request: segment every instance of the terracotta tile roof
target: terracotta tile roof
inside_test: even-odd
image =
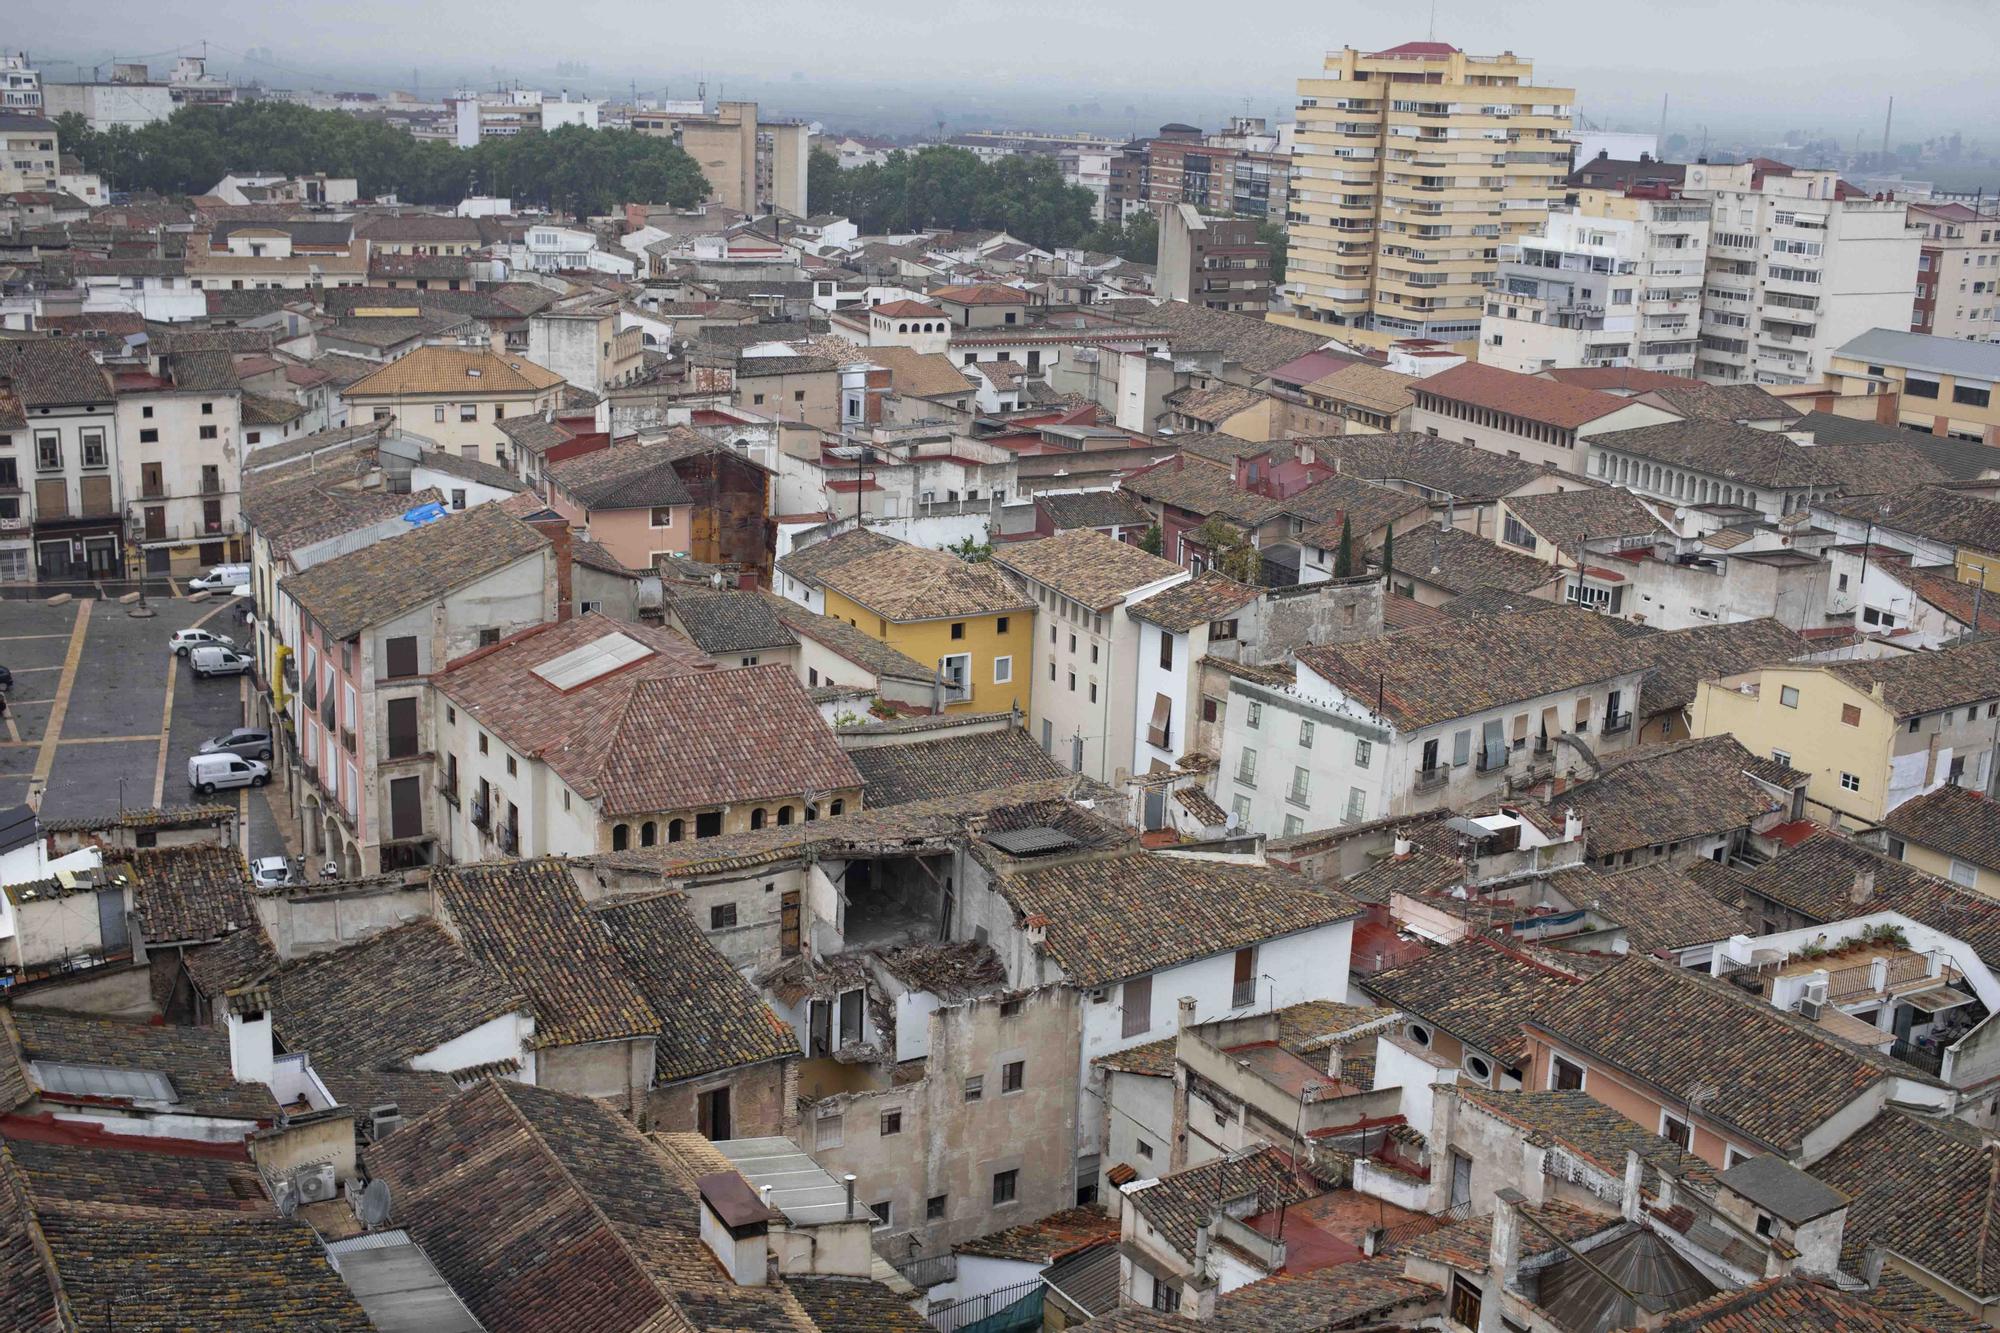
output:
[[[975,734],[899,743],[850,746],[846,753],[863,777],[865,804],[870,809],[947,796],[965,795],[999,785],[1060,778],[1066,771],[1021,728],[1011,724],[1003,728]]]
[[[1025,870],[996,880],[995,887],[1024,914],[1048,917],[1046,945],[1071,985],[1088,988],[1150,973],[1177,964],[1354,917],[1359,907],[1342,893],[1311,890],[1302,879],[1274,868],[1197,861],[1167,855],[1130,851],[1114,857]],[[1151,920],[1155,927],[1142,932],[1129,929],[1133,919]]]
[[[0,340],[0,377],[9,380],[14,393],[26,407],[50,407],[113,402],[111,380],[80,342],[70,338],[32,339]]]
[[[913,1310],[908,1297],[894,1292],[881,1283],[868,1280],[790,1276],[786,1280],[787,1288],[819,1329],[849,1333],[932,1333],[933,1326]]]
[[[280,590],[289,595],[335,640],[347,640],[375,623],[436,601],[468,583],[549,550],[548,538],[490,503],[449,514],[411,530],[330,559],[280,581]]]
[[[1526,1021],[1570,1048],[1676,1098],[1697,1081],[1719,1090],[1702,1108],[1702,1116],[1746,1136],[1751,1144],[1789,1155],[1798,1151],[1803,1138],[1885,1079],[1922,1077],[1914,1068],[1830,1038],[1810,1022],[1742,994],[1723,982],[1636,954],[1537,1008]]]
[[[1858,520],[1866,519],[1880,527],[1986,552],[2000,552],[2000,503],[1968,493],[1937,486],[1921,486],[1891,494],[1819,502],[1820,506],[1833,513]]]
[[[1905,862],[1884,857],[1828,830],[1813,832],[1789,852],[1738,878],[1743,888],[1785,906],[1817,922],[1840,920],[1871,911],[1894,910],[1965,942],[1989,966],[2000,967],[2000,902],[1923,872]],[[1857,878],[1872,876],[1872,890],[1865,896],[1856,898]]]
[[[12,1014],[24,1060],[94,1065],[120,1070],[157,1072],[168,1077],[176,1094],[176,1113],[270,1122],[277,1117],[278,1104],[263,1083],[239,1083],[233,1079],[228,1035],[222,1027],[162,1027],[110,1018],[19,1008]],[[67,1099],[44,1091],[44,1098]]]
[[[1968,789],[1948,784],[1929,793],[1908,800],[1886,815],[1880,825],[1901,839],[1981,867],[2000,870],[2000,804]]]
[[[1352,644],[1319,646],[1299,651],[1297,659],[1350,697],[1370,707],[1380,698],[1381,712],[1401,730],[1413,730],[1527,699],[1593,685],[1642,668],[1631,641],[1606,625],[1604,618],[1585,610],[1566,608],[1535,616],[1504,616],[1408,631]],[[1399,555],[1409,544],[1398,542]]]
[[[1655,514],[1628,491],[1619,488],[1599,487],[1552,493],[1511,497],[1504,502],[1505,508],[1539,536],[1560,547],[1565,555],[1575,560],[1585,539],[1649,535],[1668,531]]]
[[[890,371],[892,388],[899,394],[922,398],[947,397],[972,393],[975,387],[945,354],[939,353],[922,353],[910,348],[894,346],[877,346],[866,349],[865,359]]]
[[[1365,541],[1370,535],[1428,506],[1425,500],[1390,487],[1343,474],[1319,481],[1280,502],[1285,513],[1304,519],[1307,523],[1298,540],[1330,551],[1338,548],[1344,522],[1351,525],[1356,541]]]
[[[1184,450],[1181,454],[1122,479],[1120,489],[1139,498],[1182,509],[1200,516],[1219,516],[1246,527],[1254,527],[1284,512],[1283,503],[1238,487],[1230,468],[1209,462]]]
[[[1564,429],[1575,429],[1626,407],[1627,400],[1573,385],[1541,379],[1474,362],[1465,362],[1419,381],[1414,390],[1419,402],[1429,396],[1472,405]]]
[[[402,278],[467,280],[471,275],[471,260],[465,255],[428,255],[371,253],[368,272],[371,281]]]
[[[322,471],[312,472],[305,463],[291,464],[278,473],[246,476],[242,508],[246,523],[270,543],[274,556],[286,556],[298,548],[395,517],[425,503],[443,501],[443,495],[433,487],[403,495],[383,491],[350,489],[341,484],[347,477],[336,469],[343,466],[366,465],[359,455],[373,451],[373,440],[317,462]]]
[[[1205,388],[1184,387],[1164,395],[1163,404],[1172,412],[1196,421],[1217,425],[1266,401],[1267,396],[1255,390],[1227,383],[1217,383]]]
[[[882,617],[895,622],[948,619],[1032,609],[1032,603],[1001,572],[996,561],[968,562],[951,553],[897,543],[855,559],[818,567],[817,582]]]
[[[528,489],[511,471],[496,465],[444,451],[427,449],[420,451],[415,466],[472,481],[491,488],[517,494]]]
[[[1401,413],[1413,405],[1415,387],[1420,381],[1418,377],[1363,363],[1351,363],[1303,386],[1304,392],[1391,416]]]
[[[1641,702],[1648,717],[1692,705],[1699,680],[1721,677],[1762,665],[1779,663],[1813,650],[1809,642],[1773,618],[1688,628],[1645,637],[1635,650],[1650,659],[1652,669],[1644,683]]]
[[[1399,594],[1391,593],[1383,598],[1383,627],[1385,632],[1407,629],[1424,628],[1451,622],[1452,615],[1441,607],[1431,607]],[[1524,599],[1517,594],[1505,593],[1508,598],[1538,602],[1538,599]],[[1538,603],[1553,608],[1557,603]]]
[[[1234,362],[1253,374],[1267,375],[1285,365],[1325,346],[1330,339],[1267,321],[1259,317],[1172,301],[1156,304],[1145,298],[1120,298],[1094,308],[1111,312],[1139,327],[1169,330],[1175,350],[1211,350],[1221,352],[1227,362]]]
[[[1101,1209],[1093,1206],[1080,1206],[1057,1212],[1037,1221],[1009,1227],[957,1245],[953,1248],[961,1254],[1030,1263],[1045,1266],[1076,1249],[1119,1237],[1120,1223]]]
[[[416,396],[535,395],[563,384],[563,377],[522,357],[498,355],[485,349],[433,345],[418,348],[347,387],[343,394],[347,399]]]
[[[1717,385],[1695,380],[1676,379],[1672,384],[1650,386],[1652,395],[1685,418],[1722,420],[1742,422],[1768,420],[1791,421],[1800,415],[1797,409],[1756,384]]]
[[[868,313],[892,317],[943,318],[945,313],[939,306],[915,300],[902,299],[875,305],[869,308]]]
[[[515,447],[528,453],[540,455],[550,448],[575,438],[575,433],[551,416],[540,414],[507,417],[495,424]]]
[[[660,1032],[660,1021],[641,991],[629,980],[604,924],[590,914],[563,861],[546,858],[527,862],[499,862],[441,867],[433,876],[432,889],[465,953],[529,996],[536,1015],[536,1043],[544,1047],[653,1036]]]
[[[1945,471],[1932,463],[1919,448],[1902,441],[1893,440],[1832,444],[1822,443],[1815,446],[1815,458],[1832,476],[1834,485],[1842,496],[1877,495],[1900,491],[1914,484],[1943,483],[1952,479]]]
[[[1403,1260],[1400,1255],[1318,1268],[1304,1273],[1287,1270],[1223,1293],[1217,1300],[1215,1316],[1203,1324],[1222,1333],[1323,1333],[1332,1329],[1419,1326],[1419,1319],[1440,1309],[1439,1289],[1405,1277]],[[1092,1322],[1105,1333],[1173,1333],[1186,1327],[1186,1317],[1128,1305]]]
[[[40,1142],[26,1137],[8,1139],[6,1149],[31,1197],[39,1203],[117,1203],[136,1208],[197,1212],[212,1211],[269,1214],[270,1209],[257,1169],[246,1160],[180,1154],[167,1145],[152,1146],[145,1136],[131,1135],[116,1148]]]
[[[1910,1319],[1872,1303],[1862,1293],[1848,1294],[1799,1274],[1763,1280],[1745,1288],[1724,1291],[1707,1300],[1677,1311],[1657,1329],[1662,1333],[1791,1333],[1807,1330],[1839,1330],[1846,1333],[1929,1333],[1955,1325],[1933,1323],[1929,1317]],[[1956,1324],[1961,1328],[1979,1325]]]
[[[511,746],[548,763],[586,799],[602,799],[605,813],[666,813],[719,803],[795,796],[807,790],[832,792],[861,786],[860,778],[788,669],[777,665],[722,671],[696,669],[701,659],[686,641],[668,631],[618,622],[592,614],[530,632],[435,679],[438,688]],[[615,632],[651,649],[651,656],[564,693],[534,672],[535,667]]]
[[[1588,855],[1593,857],[1745,829],[1762,817],[1788,807],[1789,800],[1775,796],[1746,776],[1756,759],[1730,734],[1638,748],[1606,760],[1599,776],[1582,781],[1550,802],[1550,812],[1575,812],[1581,819]]]
[[[1698,382],[1680,376],[1628,366],[1624,367],[1556,367],[1541,371],[1537,377],[1576,387],[1599,391],[1626,390],[1633,394],[1655,389],[1681,388]]]
[[[571,541],[571,556],[574,564],[609,574],[637,580],[645,577],[638,571],[629,569],[613,554],[599,542],[573,535]]]
[[[306,409],[294,400],[246,392],[242,396],[241,418],[244,426],[282,426],[305,416]]]
[[[1460,1221],[1411,1241],[1401,1253],[1404,1259],[1430,1261],[1472,1274],[1486,1274],[1490,1263],[1493,1217],[1492,1213]],[[1554,1200],[1522,1209],[1524,1213],[1571,1244],[1616,1225],[1618,1218]],[[1521,1227],[1522,1254],[1546,1253],[1557,1248],[1544,1231],[1533,1226]]]
[[[476,219],[434,214],[411,213],[398,215],[384,214],[367,215],[357,220],[353,233],[380,244],[414,243],[453,243],[477,245],[481,239]]]
[[[1289,457],[1293,451],[1289,441],[1251,441],[1218,431],[1184,434],[1173,438],[1182,453],[1222,464],[1232,470],[1237,459],[1264,459],[1279,455]]]
[[[1915,1327],[1929,1333],[1975,1333],[1990,1326],[1948,1302],[1945,1298],[1909,1277],[1890,1269],[1884,1269],[1875,1291],[1860,1295],[1876,1310],[1891,1317],[1910,1320]]]
[[[595,1103],[569,1097],[575,1107],[558,1111],[549,1106],[560,1094],[489,1080],[369,1149],[372,1175],[389,1181],[397,1202],[397,1222],[416,1240],[481,1324],[496,1333],[560,1327],[582,1333],[631,1333],[694,1329],[641,1258],[637,1220],[654,1212],[693,1214],[694,1201],[670,1181],[635,1129]],[[584,1169],[594,1178],[595,1157],[637,1162],[619,1225],[578,1179]],[[563,1114],[579,1128],[551,1142],[524,1109],[531,1106],[552,1122]],[[675,1244],[673,1228],[655,1238],[662,1248]]]
[[[1552,969],[1531,963],[1515,952],[1482,938],[1473,938],[1355,983],[1364,991],[1384,1003],[1413,1015],[1510,1065],[1523,1058],[1528,1047],[1520,1026],[1533,1014],[1562,1000],[1578,983]]]
[[[1932,651],[1906,654],[1891,658],[1835,662],[1825,669],[1865,694],[1879,683],[1886,706],[1900,719],[2000,697],[2000,639],[1986,638]]]
[[[1901,583],[1926,604],[1940,611],[1960,625],[1973,630],[1989,630],[2000,621],[2000,610],[1987,610],[1978,583],[1957,578],[1955,567],[1913,568],[1904,560],[1878,557],[1877,566],[1886,575]]]
[[[1456,857],[1418,848],[1399,856],[1384,857],[1341,882],[1343,891],[1364,902],[1389,903],[1397,893],[1427,897],[1437,895],[1465,881],[1467,869]]]
[[[1193,786],[1183,786],[1174,791],[1174,800],[1184,809],[1204,828],[1225,828],[1229,823],[1230,816],[1201,788]]]
[[[1151,524],[1151,513],[1128,494],[1116,490],[1067,493],[1038,493],[1034,503],[1057,531],[1082,527],[1103,528],[1112,526],[1142,528]]]
[[[1942,473],[1956,481],[1972,480],[1992,475],[2000,466],[1989,446],[1977,441],[1959,440],[1901,427],[1844,417],[1822,412],[1811,412],[1792,423],[1788,429],[1808,433],[1820,446],[1882,440],[1905,443]]]
[[[229,1211],[135,1209],[119,1203],[44,1203],[36,1208],[41,1234],[69,1307],[76,1311],[111,1312],[117,1324],[134,1329],[197,1328],[215,1333],[249,1333],[283,1327],[321,1327],[329,1333],[369,1333],[375,1326],[328,1260],[317,1233],[304,1220]],[[87,1327],[84,1319],[64,1327]]]
[[[613,445],[559,461],[547,468],[551,484],[588,509],[625,509],[688,505],[694,500],[676,471],[678,451],[637,442]]]
[[[767,649],[780,650],[797,646],[797,638],[777,615],[765,596],[755,591],[733,590],[705,592],[670,589],[665,603],[673,620],[703,653],[718,657]]]
[[[1047,538],[1007,545],[997,550],[992,560],[1002,568],[1037,582],[1096,611],[1110,610],[1136,590],[1182,573],[1180,566],[1091,528],[1073,528]]]
[[[138,877],[134,910],[148,946],[176,943],[210,941],[257,924],[247,867],[241,854],[232,848],[195,844],[135,851],[128,858]]]
[[[866,528],[850,528],[818,542],[795,548],[776,563],[779,571],[802,582],[816,585],[836,566],[867,556],[895,549],[903,544]]]
[[[1542,1147],[1554,1142],[1616,1178],[1623,1178],[1628,1151],[1637,1151],[1647,1166],[1647,1188],[1654,1188],[1659,1169],[1706,1186],[1712,1184],[1716,1173],[1712,1167],[1581,1090],[1497,1091],[1466,1082],[1457,1083],[1457,1096],[1525,1131],[1529,1142]],[[1527,1248],[1534,1248],[1531,1232]]]
[[[473,962],[442,927],[428,919],[388,930],[346,947],[297,959],[282,966],[269,980],[274,1025],[287,1050],[306,1051],[318,1062],[334,1067],[380,1070],[406,1068],[410,1061],[504,1014],[529,1011],[526,997],[494,971]]]
[[[761,593],[776,617],[798,636],[813,640],[873,677],[887,676],[928,681],[933,677],[933,670],[877,639],[840,620],[813,612],[788,599],[769,593]]]
[[[1464,593],[1479,588],[1501,588],[1524,595],[1549,586],[1561,576],[1555,566],[1459,528],[1442,529],[1427,527],[1404,533],[1394,546],[1394,571],[1439,588],[1448,593]],[[1380,568],[1383,553],[1380,547],[1367,553],[1370,562]]]
[[[1153,1185],[1123,1191],[1124,1201],[1158,1232],[1160,1240],[1182,1255],[1192,1259],[1198,1229],[1209,1224],[1214,1209],[1226,1208],[1234,1215],[1271,1211],[1325,1193],[1327,1187],[1296,1168],[1289,1155],[1277,1147],[1264,1146],[1250,1153],[1216,1160],[1160,1177]],[[1244,1198],[1254,1198],[1254,1204],[1229,1207]]]
[[[1721,940],[1746,931],[1748,918],[1739,905],[1717,896],[1702,878],[1663,864],[1650,864],[1615,871],[1577,870],[1558,872],[1549,882],[1565,897],[1625,927],[1631,950],[1645,952],[1691,946]]]
[[[1819,448],[1797,444],[1786,435],[1724,420],[1696,419],[1657,424],[1593,435],[1591,445],[1661,462],[1691,471],[1761,486],[1788,487],[1827,487],[1835,482],[1835,473],[1819,459]]]
[[[260,923],[226,936],[215,944],[186,950],[182,961],[194,983],[207,997],[219,998],[231,990],[251,984],[269,975],[279,964],[278,954]]]
[[[1301,440],[1318,458],[1347,474],[1373,480],[1401,480],[1435,493],[1469,501],[1507,496],[1548,474],[1536,464],[1419,432],[1305,438]]]
[[[685,901],[677,893],[614,902],[595,910],[608,933],[624,971],[661,1021],[656,1046],[655,1083],[674,1082],[765,1061],[797,1057],[800,1052],[797,1036],[719,953],[696,924]]]
[[[970,306],[1026,304],[1030,297],[1024,290],[995,283],[979,283],[970,285],[948,286],[932,289],[925,294],[932,299]]]

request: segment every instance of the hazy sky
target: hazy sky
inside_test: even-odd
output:
[[[0,13],[0,42],[48,61],[147,57],[160,64],[208,39],[213,66],[272,85],[408,88],[415,68],[427,90],[503,77],[550,88],[567,84],[601,95],[636,80],[640,90],[692,95],[696,78],[841,127],[866,128],[872,116],[923,122],[942,115],[956,128],[997,118],[1153,123],[1157,113],[1214,121],[1231,109],[1269,115],[1289,107],[1294,79],[1317,68],[1322,50],[1352,44],[1369,50],[1428,35],[1427,0],[1258,0],[1239,6],[1202,0],[860,0],[846,4],[815,0],[535,0],[99,0],[10,0]],[[1895,95],[1898,140],[1959,128],[1970,138],[2000,139],[2000,95],[1990,77],[2000,41],[2000,2],[1985,0],[1489,0],[1436,0],[1435,36],[1480,54],[1508,48],[1536,60],[1538,81],[1578,88],[1578,109],[1595,120],[1652,128],[1663,92],[1671,92],[1670,131],[1803,127],[1878,142],[1887,97]]]

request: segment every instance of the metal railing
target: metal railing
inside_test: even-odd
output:
[[[1009,1316],[1006,1320],[997,1322],[1010,1329],[1038,1329],[1042,1327],[1042,1307],[1044,1284],[1038,1278],[930,1309],[924,1318],[937,1333],[952,1333],[1002,1314]]]
[[[898,1273],[914,1287],[929,1288],[955,1279],[957,1275],[957,1256],[955,1252],[948,1251],[941,1254],[910,1259],[893,1265]]]

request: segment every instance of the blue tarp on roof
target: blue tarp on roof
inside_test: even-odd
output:
[[[440,502],[429,502],[406,512],[402,517],[404,521],[414,527],[424,525],[444,517],[448,511]]]

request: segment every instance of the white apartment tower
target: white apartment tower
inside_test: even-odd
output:
[[[1751,381],[1779,385],[1817,382],[1833,351],[1870,328],[1910,329],[1921,244],[1918,233],[1906,227],[1907,203],[1855,190],[1833,171],[1796,169],[1763,159],[1737,165],[1690,164],[1682,193],[1711,203],[1709,248],[1696,373],[1713,382]]]
[[[1498,279],[1487,297],[1479,341],[1480,362],[1530,375],[1555,367],[1636,366],[1666,374],[1693,375],[1709,229],[1710,204],[1680,197],[1667,186],[1635,186],[1630,193],[1584,190],[1575,211],[1551,214],[1541,233],[1501,247]]]
[[[1471,344],[1478,333],[1487,287],[1498,271],[1500,246],[1535,234],[1564,195],[1573,90],[1532,85],[1532,63],[1514,55],[1474,56],[1443,43],[1425,41],[1367,54],[1350,48],[1326,54],[1322,74],[1300,80],[1288,216],[1290,247],[1286,290],[1294,309],[1271,319],[1348,341],[1377,345],[1418,337]]]

